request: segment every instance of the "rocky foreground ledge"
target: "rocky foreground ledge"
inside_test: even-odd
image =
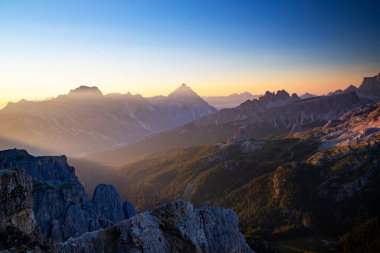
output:
[[[238,228],[237,215],[231,210],[208,206],[195,210],[190,202],[181,200],[161,206],[150,212],[145,212],[134,216],[133,206],[127,201],[121,202],[118,194],[112,186],[106,185],[99,185],[95,190],[93,199],[89,200],[82,186],[75,175],[75,169],[68,165],[65,157],[33,157],[23,150],[9,150],[0,152],[0,252],[76,252],[86,253],[107,252],[145,252],[149,253],[174,252],[218,252],[238,253],[253,252],[246,243]]]
[[[60,250],[65,253],[74,252],[88,253],[95,252],[144,252],[148,253],[171,252],[216,252],[220,253],[243,252],[253,252],[248,246],[239,231],[236,215],[232,210],[207,206],[195,210],[190,202],[180,200],[167,204],[163,205],[150,212],[145,212],[128,219],[108,228],[86,233],[80,237],[72,238],[61,244]]]

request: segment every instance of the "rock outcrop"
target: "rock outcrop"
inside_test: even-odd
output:
[[[12,149],[9,150],[5,150],[0,152],[0,169],[13,168],[21,168],[25,170],[34,180],[41,181],[48,181],[53,184],[58,185],[63,182],[72,181],[79,182],[75,174],[75,169],[68,165],[66,156],[47,156],[35,157],[29,154],[26,150]]]
[[[83,187],[75,176],[74,169],[68,165],[66,157],[36,157],[29,155],[25,150],[14,150],[0,151],[0,249],[9,252],[145,252],[252,252],[239,231],[236,214],[230,210],[208,206],[196,210],[189,202],[179,201],[161,206],[151,212],[147,212],[136,215],[133,205],[127,201],[122,204],[119,195],[113,186],[101,184],[95,188],[92,201],[88,199]]]
[[[380,73],[373,77],[364,77],[363,81],[358,90],[361,94],[364,94],[368,96],[376,97],[380,97]]]
[[[93,232],[87,233],[77,238],[72,238],[61,245],[61,252],[80,252],[84,253],[97,252],[144,252],[148,253],[153,252],[217,252],[221,253],[234,252],[253,252],[246,243],[243,237],[239,232],[236,214],[231,210],[207,206],[199,209],[194,209],[191,203],[184,201],[179,201],[163,205],[150,212],[145,212],[123,221],[111,227]]]
[[[33,212],[32,208],[33,204],[32,194],[32,180],[30,176],[26,174],[24,170],[20,169],[15,169],[11,170],[0,170],[0,239],[0,250],[16,247],[32,248],[38,245],[41,238]]]
[[[68,165],[66,156],[54,157],[35,157],[30,155],[24,150],[13,149],[0,152],[0,171],[5,169],[20,168],[24,169],[31,177],[33,182],[33,190],[31,199],[33,199],[33,211],[37,224],[41,231],[45,245],[53,245],[66,240],[71,237],[110,226],[126,218],[120,198],[113,186],[103,185],[98,186],[93,195],[93,199],[89,200],[85,191],[75,174],[75,169]],[[26,195],[31,192],[32,186],[30,186],[30,191],[24,191]],[[3,209],[8,210],[8,206]]]
[[[340,117],[339,121],[333,122],[324,126],[325,131],[330,131],[321,138],[322,144],[319,149],[322,150],[329,149],[333,147],[361,146],[364,145],[372,145],[376,143],[380,135],[380,103],[376,104],[371,104],[365,105],[355,110],[349,112]]]
[[[134,206],[131,202],[127,201],[126,200],[123,204],[123,208],[124,214],[126,218],[127,219],[136,215],[136,211]]]
[[[95,209],[97,215],[102,223],[106,225],[112,224],[123,220],[126,218],[124,212],[119,195],[113,186],[111,185],[100,184],[96,188],[94,192],[92,202]]]

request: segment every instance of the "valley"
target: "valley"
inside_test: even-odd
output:
[[[179,148],[166,152],[154,154],[115,169],[114,173],[118,175],[114,183],[121,191],[121,195],[129,198],[136,206],[137,210],[149,210],[156,205],[176,199],[186,199],[198,206],[208,204],[232,208],[237,212],[242,230],[249,242],[257,247],[263,247],[274,241],[305,234],[330,237],[336,239],[345,236],[348,230],[378,215],[380,209],[376,202],[379,192],[379,169],[380,135],[379,120],[380,104],[360,107],[340,117],[334,125],[330,123],[307,131],[295,133],[285,137],[256,140],[252,139],[242,140],[235,143],[225,143]]]

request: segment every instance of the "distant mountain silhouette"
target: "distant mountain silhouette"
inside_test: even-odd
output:
[[[185,84],[182,84],[181,86],[171,93],[170,93],[168,97],[177,98],[181,97],[182,98],[198,98],[198,95],[189,87]]]
[[[211,114],[217,111],[214,107],[211,106],[189,87],[185,84],[182,84],[181,86],[171,93],[166,97],[162,96],[158,97],[154,97],[148,100],[156,107],[160,110],[170,115],[170,119],[177,122],[176,126],[183,125],[199,118],[203,116]]]
[[[167,97],[163,97],[156,101],[144,98],[140,95],[124,94],[113,94],[105,95],[96,87],[81,86],[71,91],[66,95],[62,95],[50,100],[37,102],[22,100],[17,103],[10,103],[0,111],[0,136],[27,144],[46,148],[56,153],[77,154],[89,153],[105,149],[115,148],[136,142],[147,136],[185,124],[206,115],[216,112],[215,108],[209,105],[193,91],[188,87],[183,85]]]
[[[81,86],[77,88],[70,91],[68,95],[71,96],[81,96],[85,98],[86,97],[98,97],[103,95],[101,91],[95,86],[90,87],[88,86]]]
[[[362,82],[358,89],[358,92],[364,96],[368,98],[373,100],[378,101],[380,100],[380,73],[373,77],[365,77]]]
[[[305,93],[299,97],[302,99],[305,99],[314,97],[318,96],[310,93]]]
[[[248,92],[242,92],[244,93],[237,94],[233,94],[226,96],[211,96],[203,97],[203,99],[209,103],[211,105],[220,110],[220,109],[231,108],[238,106],[242,103],[248,100],[258,99],[261,96],[257,95],[254,95]]]
[[[376,102],[380,101],[380,73],[372,77],[364,77],[362,82],[359,87],[357,87],[351,84],[347,88],[343,90],[341,89],[328,93],[328,95],[332,95],[341,94],[345,93],[356,92],[359,97],[364,101],[362,102]]]

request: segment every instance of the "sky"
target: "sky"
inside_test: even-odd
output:
[[[188,84],[201,96],[224,95],[246,91],[256,94],[283,89],[301,94],[307,92],[321,94],[353,84],[359,85],[364,76],[373,76],[380,72],[380,21],[379,17],[380,1],[322,1],[297,0],[289,1],[249,1],[173,0],[162,1],[128,0],[122,1],[90,0],[40,1],[0,0],[0,107],[9,101],[16,101],[22,99],[42,99],[56,96],[82,85],[98,86],[104,93],[114,92],[140,94],[145,96],[166,95],[183,83]]]

